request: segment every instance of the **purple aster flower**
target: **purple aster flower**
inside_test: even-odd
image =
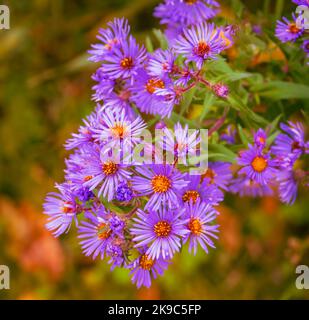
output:
[[[115,48],[112,54],[106,56],[102,65],[104,72],[112,79],[127,79],[127,78],[131,79],[132,84],[133,77],[137,75],[137,70],[142,67],[144,62],[146,58],[146,51],[144,47],[140,47],[132,36],[130,36],[128,41],[123,41],[120,48]]]
[[[171,211],[172,210],[164,211],[150,211],[147,213],[141,210],[137,210],[137,218],[133,219],[134,223],[132,228],[130,230],[132,235],[134,236],[133,241],[137,242],[135,247],[142,247],[149,244],[149,248],[145,253],[152,259],[157,259],[163,256],[163,259],[172,258],[175,252],[178,252],[181,246],[181,238],[190,231],[185,229],[186,220],[182,218],[183,210]]]
[[[113,22],[108,22],[108,29],[100,29],[97,37],[102,43],[92,45],[92,50],[88,51],[91,55],[90,60],[96,62],[105,60],[106,55],[111,54],[115,48],[120,48],[122,43],[128,36],[130,31],[130,27],[127,20],[123,18],[119,19],[115,18]]]
[[[116,235],[119,236],[119,233],[115,234],[114,230],[111,227],[109,220],[111,215],[107,213],[103,207],[99,207],[101,208],[96,209],[97,215],[90,212],[86,212],[85,215],[86,220],[81,221],[80,225],[78,229],[78,238],[81,239],[80,243],[82,247],[83,253],[87,256],[92,256],[94,260],[99,254],[102,260],[104,258],[105,252],[107,245],[112,243],[112,241]]]
[[[145,210],[158,210],[160,207],[165,206],[171,209],[178,206],[178,197],[179,191],[189,183],[184,180],[184,174],[181,173],[171,165],[148,165],[146,166],[137,166],[136,169],[137,173],[141,176],[133,176],[132,183],[133,189],[137,192],[142,196],[147,195],[149,196],[149,200],[145,206]]]
[[[252,26],[252,30],[255,34],[260,35],[262,35],[263,31],[262,26],[257,24]]]
[[[44,210],[44,214],[48,215],[46,227],[48,231],[52,231],[54,236],[57,237],[64,233],[68,232],[74,219],[77,224],[77,220],[76,216],[81,210],[80,206],[76,203],[75,198],[76,197],[69,184],[67,182],[62,184],[56,184],[55,186],[59,192],[52,192],[47,195],[45,202],[43,206]]]
[[[98,102],[100,101],[104,101],[103,107],[101,105],[100,111],[110,108],[111,109],[120,111],[125,110],[127,116],[133,118],[134,112],[132,108],[130,103],[131,93],[131,85],[129,81],[118,78],[119,79],[109,79],[102,68],[99,68],[96,72],[91,78],[98,83],[92,88],[95,92],[92,97],[94,101]]]
[[[300,5],[309,6],[309,0],[292,0],[295,4]]]
[[[296,155],[299,157],[304,153],[309,153],[309,142],[305,141],[304,129],[302,124],[298,122],[296,123],[289,121],[287,125],[283,123],[280,124],[280,128],[285,132],[278,135],[275,140],[274,145],[271,149],[278,159],[284,158],[288,155]]]
[[[174,81],[174,84],[177,86],[187,86],[190,80],[192,80],[193,77],[192,77],[194,70],[189,68],[188,66],[184,66],[184,68],[177,74],[178,78]]]
[[[236,136],[237,130],[231,125],[230,125],[226,128],[226,132],[220,135],[220,140],[225,141],[226,141],[226,143],[230,145],[235,144],[236,140]]]
[[[115,198],[117,201],[124,202],[129,202],[134,198],[134,194],[132,188],[125,182],[121,182],[118,186],[116,192]]]
[[[193,61],[196,63],[198,69],[202,68],[204,62],[209,59],[215,59],[218,54],[225,49],[225,45],[223,41],[220,37],[220,30],[215,29],[214,24],[203,23],[186,30],[184,30],[183,35],[180,36],[174,47],[176,52],[185,56],[188,62]]]
[[[154,16],[161,19],[160,23],[163,24],[179,26],[185,27],[193,24],[197,24],[204,21],[212,18],[218,13],[219,3],[213,0],[167,0],[162,4],[155,8]]]
[[[87,161],[87,166],[83,170],[83,174],[87,177],[83,185],[90,188],[88,189],[92,191],[98,187],[98,194],[99,198],[102,195],[107,198],[108,202],[112,200],[116,191],[120,181],[125,181],[129,179],[131,174],[126,166],[119,164],[117,160],[115,160],[107,155],[102,153],[99,148],[90,148],[85,155],[85,161]]]
[[[105,146],[105,150],[107,151],[111,148],[121,147],[125,151],[131,151],[135,145],[141,141],[141,135],[146,126],[145,122],[143,121],[141,117],[136,117],[133,121],[128,118],[125,113],[125,110],[120,111],[116,110],[108,109],[102,114],[102,118],[104,119],[104,123],[98,127],[95,131],[96,132],[95,137],[101,141],[106,143]]]
[[[272,196],[273,192],[272,188],[268,185],[263,185],[250,178],[249,179],[247,175],[242,175],[238,177],[232,180],[232,181],[229,188],[230,192],[234,193],[235,194],[239,194],[241,197],[246,196],[253,197],[257,197]],[[271,181],[268,183],[271,184]]]
[[[151,286],[151,278],[155,279],[158,275],[162,275],[164,271],[168,266],[168,262],[161,257],[157,259],[151,259],[146,253],[148,247],[140,248],[140,256],[127,266],[131,269],[130,273],[132,276],[132,282],[137,284],[136,285],[138,289],[142,286],[149,287]]]
[[[169,86],[171,82],[167,77],[163,78],[155,77],[148,75],[145,71],[141,69],[138,73],[137,80],[132,91],[133,94],[132,99],[140,110],[141,111],[147,114],[159,114],[164,117],[169,115],[174,105],[169,101],[165,99],[167,94],[162,95],[158,95],[158,89],[163,89]]]
[[[264,130],[260,128],[256,133],[254,136],[254,142],[255,146],[261,149],[261,150],[265,148],[266,144],[267,135],[266,134]]]
[[[304,30],[304,29],[299,27],[296,22],[296,18],[294,14],[293,15],[293,22],[289,21],[286,17],[282,17],[283,21],[278,20],[277,22],[276,31],[276,37],[281,41],[284,43],[287,42],[294,42],[303,34]]]
[[[202,176],[197,175],[193,175],[187,174],[184,179],[189,182],[188,185],[183,188],[179,193],[180,199],[180,203],[184,204],[189,202],[196,203],[197,201],[201,201],[213,205],[218,205],[222,201],[224,197],[223,193],[219,190],[217,186],[209,183],[208,179],[204,179],[201,183]]]
[[[207,180],[209,184],[213,184],[220,188],[224,190],[225,190],[229,189],[227,187],[230,182],[232,178],[232,173],[230,167],[231,167],[231,163],[221,162],[209,162],[207,171],[202,175],[202,178]]]
[[[78,134],[74,133],[72,134],[72,138],[68,139],[64,147],[68,150],[81,147],[81,146],[89,144],[93,142],[94,138],[93,133],[94,135],[93,129],[96,125],[98,121],[98,117],[96,112],[94,112],[89,116],[83,120],[84,124],[83,126],[80,126]]]
[[[277,172],[275,165],[275,161],[270,158],[270,154],[268,153],[263,154],[259,148],[249,145],[249,149],[244,151],[240,153],[238,160],[239,165],[243,166],[238,173],[241,174],[245,174],[249,178],[253,180],[262,185],[267,185]]]
[[[200,142],[200,138],[197,130],[189,130],[188,125],[184,125],[184,129],[179,122],[174,125],[174,132],[167,128],[162,130],[165,137],[164,141],[160,141],[161,148],[167,151],[172,157],[176,161],[180,164],[184,164],[187,165],[187,159],[197,154],[197,147]]]
[[[185,214],[183,218],[188,220],[186,226],[189,232],[185,235],[184,239],[184,243],[189,242],[189,252],[193,251],[195,256],[197,251],[198,243],[202,247],[205,252],[208,253],[208,247],[216,248],[212,239],[218,239],[217,233],[220,231],[218,229],[219,225],[214,225],[214,220],[216,219],[218,214],[216,210],[213,209],[211,205],[199,201],[195,203],[189,202],[186,206]]]
[[[171,73],[172,73],[173,70],[176,57],[172,50],[167,50],[157,49],[149,58],[147,69],[148,73],[150,76],[162,78]]]
[[[279,181],[279,189],[278,187],[279,192],[280,200],[284,203],[292,205],[295,201],[297,196],[298,187],[298,183],[295,176],[295,172],[293,172],[293,168],[289,170],[282,170],[278,173],[277,178],[278,183]]]
[[[302,48],[307,55],[308,58],[309,56],[309,39],[306,40],[305,39],[302,45]]]

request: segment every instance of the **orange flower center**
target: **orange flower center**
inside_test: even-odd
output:
[[[85,182],[90,180],[94,177],[90,175],[86,176],[85,176],[83,180]]]
[[[154,260],[149,258],[147,254],[142,254],[144,255],[141,255],[139,262],[140,267],[145,270],[151,270],[151,268],[152,268],[154,264]]]
[[[198,1],[196,0],[184,0],[185,3],[189,5],[192,5],[196,3]]]
[[[110,162],[107,162],[102,165],[102,169],[104,173],[106,176],[114,174],[117,172],[118,168],[117,164],[114,163],[114,162],[108,161]]]
[[[156,175],[158,176],[154,176],[151,182],[153,191],[157,193],[164,193],[168,191],[170,189],[171,185],[171,181],[166,176],[160,175]]]
[[[194,51],[197,55],[202,57],[209,53],[210,50],[210,46],[206,43],[207,42],[201,41],[195,49]]]
[[[161,89],[165,88],[164,82],[162,80],[158,79],[149,79],[147,83],[146,84],[146,90],[151,94],[153,94],[157,88],[161,88]]]
[[[191,232],[195,235],[200,235],[202,230],[202,225],[199,219],[197,218],[191,218],[191,220],[189,222],[188,227]]]
[[[110,51],[114,45],[118,43],[118,41],[116,38],[109,41],[109,42],[105,44],[105,48]]]
[[[298,33],[300,30],[295,23],[291,23],[290,25],[289,23],[289,31],[292,33]]]
[[[171,230],[171,225],[166,221],[159,221],[159,222],[155,224],[154,229],[155,234],[159,237],[166,237],[170,234]]]
[[[122,59],[120,63],[121,67],[124,69],[131,69],[133,66],[133,59],[131,57],[127,57],[127,58]]]
[[[97,230],[97,234],[99,239],[104,240],[110,237],[110,236],[112,232],[113,231],[109,228],[108,224],[104,223],[102,223],[98,225]]]
[[[186,191],[182,197],[182,200],[185,202],[189,202],[190,200],[194,203],[196,203],[197,200],[200,196],[198,192],[193,190],[188,190],[190,191]]]
[[[62,208],[62,212],[66,214],[71,213],[75,212],[74,211],[74,209],[70,206],[72,206],[72,202],[68,201],[65,201],[63,204]]]
[[[256,156],[258,157],[255,157],[251,163],[252,168],[257,172],[263,172],[267,167],[267,160],[264,158],[260,156]]]
[[[117,124],[112,128],[111,129],[112,133],[114,137],[123,138],[124,138],[125,132],[126,134],[126,129],[123,125],[119,124]]]
[[[208,178],[210,181],[210,183],[214,183],[214,179],[216,176],[216,175],[215,171],[211,169],[207,169],[207,170],[202,176],[203,179]]]

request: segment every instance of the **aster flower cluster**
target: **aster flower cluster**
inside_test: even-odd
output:
[[[284,43],[293,43],[298,42],[306,55],[307,59],[309,58],[309,42],[308,31],[309,21],[307,21],[307,17],[303,10],[309,10],[309,1],[305,0],[293,0],[293,2],[301,8],[300,12],[292,14],[292,19],[290,20],[285,17],[282,18],[282,21],[278,19],[275,33],[277,38]]]
[[[198,249],[208,252],[215,247],[219,231],[218,220],[218,206],[224,199],[224,193],[230,192],[245,196],[256,196],[271,195],[277,186],[283,202],[291,203],[295,200],[298,184],[306,179],[306,171],[294,165],[308,152],[308,144],[305,140],[304,130],[300,124],[281,125],[283,132],[277,137],[273,146],[267,145],[267,133],[261,129],[256,132],[253,143],[239,154],[237,172],[231,162],[213,161],[192,175],[191,169],[196,170],[198,166],[189,161],[192,157],[198,157],[202,151],[203,137],[199,130],[190,130],[187,124],[172,121],[171,115],[186,93],[194,87],[202,87],[202,93],[209,92],[225,103],[230,93],[228,86],[222,83],[211,83],[205,76],[204,67],[207,61],[212,61],[233,43],[233,27],[217,27],[212,23],[205,21],[216,15],[220,4],[211,0],[182,1],[167,0],[154,11],[169,30],[178,31],[168,35],[169,48],[149,52],[131,35],[128,21],[123,18],[110,22],[106,29],[101,29],[97,38],[100,42],[92,46],[89,59],[100,64],[92,78],[95,82],[93,99],[96,103],[94,110],[66,143],[65,148],[72,151],[65,163],[65,182],[56,185],[57,191],[47,195],[44,205],[44,212],[47,216],[47,229],[57,237],[69,231],[74,224],[77,228],[79,241],[84,254],[95,259],[107,259],[113,269],[117,267],[129,269],[133,282],[139,287],[144,286],[149,287],[153,278],[163,274],[176,254],[185,246],[190,253],[196,254]],[[229,146],[237,144],[237,130],[229,125],[226,132],[220,135],[221,143]],[[161,131],[163,139],[152,138],[150,131]],[[153,114],[151,124],[143,120]]]

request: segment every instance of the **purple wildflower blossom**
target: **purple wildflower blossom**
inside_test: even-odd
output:
[[[137,288],[144,286],[149,288],[151,285],[151,278],[155,279],[158,275],[162,275],[164,271],[168,266],[168,262],[161,257],[157,259],[151,259],[146,253],[147,247],[139,249],[140,253],[139,257],[134,260],[133,262],[128,265],[128,268],[131,269],[130,273],[132,276],[132,282],[136,284]]]
[[[263,185],[252,179],[251,179],[246,175],[240,175],[240,176],[232,180],[232,181],[229,187],[229,191],[235,194],[239,194],[239,196],[244,197],[242,196],[257,197],[272,196],[273,192],[272,188],[268,185]]]
[[[218,229],[219,225],[212,224],[216,218],[217,218],[218,214],[216,210],[212,208],[212,206],[203,202],[198,201],[195,204],[191,202],[185,206],[186,209],[183,218],[188,220],[186,226],[189,232],[185,235],[184,239],[184,243],[189,242],[189,252],[193,251],[195,256],[197,251],[198,243],[203,248],[206,253],[208,253],[208,247],[216,248],[211,238],[218,239],[218,236],[215,234],[220,231]]]
[[[171,165],[149,165],[145,166],[137,166],[136,170],[139,175],[133,177],[132,182],[132,186],[134,190],[138,193],[143,196],[148,195],[149,199],[145,206],[145,210],[158,210],[160,207],[165,206],[171,209],[178,206],[178,196],[179,192],[182,188],[188,184],[188,182],[184,180],[184,174],[181,173]]]
[[[184,179],[189,182],[188,185],[183,188],[179,193],[180,199],[180,203],[184,204],[189,202],[196,203],[197,201],[201,201],[213,205],[218,205],[222,201],[224,197],[223,192],[219,190],[217,186],[209,183],[208,179],[204,179],[201,183],[202,176],[197,175],[193,175],[187,174]]]
[[[198,69],[202,68],[204,62],[209,59],[215,59],[218,54],[226,48],[224,42],[220,36],[220,30],[215,29],[214,24],[203,23],[186,30],[184,30],[183,34],[178,39],[174,47],[176,52],[185,56],[188,62],[192,61],[196,63]]]
[[[235,144],[236,140],[236,136],[237,130],[231,125],[229,125],[224,133],[220,135],[220,139],[223,141],[227,141],[225,142],[230,145]]]
[[[260,149],[255,146],[249,145],[249,149],[241,152],[238,160],[238,164],[242,166],[238,173],[247,175],[247,177],[253,180],[262,185],[268,184],[270,180],[272,180],[277,172],[275,165],[275,161],[271,159],[269,153],[262,153]]]
[[[143,64],[146,58],[146,51],[144,47],[140,47],[131,35],[128,40],[122,42],[120,48],[115,48],[112,54],[106,56],[102,65],[102,67],[106,74],[112,79],[125,79],[129,78],[132,84],[133,77],[137,75],[137,71]]]
[[[134,223],[132,228],[130,230],[132,235],[134,236],[133,241],[137,242],[135,247],[142,247],[149,244],[149,248],[145,253],[152,259],[158,259],[159,257],[168,258],[172,258],[175,252],[178,252],[181,246],[181,238],[188,232],[185,228],[186,219],[183,219],[183,210],[171,211],[172,210],[162,211],[150,211],[147,213],[141,210],[137,210],[137,218],[133,219]]]
[[[174,125],[174,132],[167,128],[163,130],[163,134],[167,138],[160,142],[161,147],[167,151],[172,157],[172,159],[176,159],[178,163],[187,165],[187,159],[197,154],[197,147],[200,142],[200,138],[197,130],[189,130],[188,125],[184,125],[184,129],[179,122]]]
[[[256,146],[261,149],[261,150],[265,148],[266,144],[267,135],[263,129],[258,129],[254,136],[254,142],[255,146]]]
[[[295,4],[300,5],[309,6],[309,0],[292,0]]]
[[[103,207],[95,208],[96,214],[90,212],[86,212],[85,215],[86,220],[81,221],[80,225],[78,229],[78,238],[81,239],[80,243],[83,249],[83,253],[87,256],[92,255],[94,260],[99,254],[102,260],[104,258],[105,252],[107,245],[112,243],[112,241],[116,235],[119,236],[120,234],[119,232],[115,233],[111,227],[110,216]]]
[[[232,173],[230,169],[231,165],[230,163],[224,162],[209,162],[207,171],[202,175],[202,178],[207,180],[209,184],[213,184],[224,190],[225,190],[229,189],[227,187],[230,182],[232,178]]]
[[[127,167],[119,163],[111,157],[101,152],[100,148],[90,148],[85,155],[85,159],[88,165],[83,169],[83,173],[87,178],[83,184],[84,186],[88,187],[91,191],[98,187],[98,194],[99,198],[102,195],[107,198],[108,201],[110,201],[114,198],[114,194],[117,189],[119,182],[129,180],[131,173],[129,172]]]
[[[171,73],[173,70],[176,57],[172,50],[167,50],[157,49],[149,58],[147,69],[149,75],[156,77],[162,78]]]
[[[303,34],[304,30],[304,29],[299,27],[296,22],[296,18],[294,14],[293,15],[293,21],[289,21],[286,17],[282,17],[283,21],[278,20],[277,22],[276,31],[276,37],[281,41],[284,43],[287,42],[294,42]]]
[[[128,37],[130,31],[130,27],[127,20],[123,18],[119,19],[115,18],[113,22],[108,22],[108,29],[100,29],[97,37],[102,43],[92,45],[92,50],[88,51],[91,55],[90,60],[96,62],[104,60],[107,54],[111,54],[115,48],[121,47],[121,43]]]
[[[193,24],[197,24],[206,20],[213,18],[218,12],[219,5],[217,1],[211,0],[167,0],[162,4],[155,8],[154,16],[161,19],[161,24],[173,25],[176,26],[185,27]]]
[[[299,158],[303,154],[309,152],[309,141],[306,142],[305,139],[304,129],[302,124],[298,122],[296,123],[289,121],[287,125],[283,123],[280,124],[281,129],[286,133],[280,133],[276,138],[274,144],[271,149],[272,151],[279,159],[288,155],[297,155]]]
[[[141,111],[147,114],[158,114],[164,117],[169,115],[174,105],[165,99],[166,94],[162,95],[158,95],[157,93],[160,88],[162,89],[170,86],[171,82],[169,78],[160,78],[156,76],[155,77],[151,76],[141,69],[138,73],[137,80],[132,91],[133,94],[132,99],[140,110]]]
[[[110,148],[121,147],[125,151],[131,151],[136,144],[140,142],[140,137],[142,132],[146,127],[146,125],[142,118],[138,116],[134,120],[130,120],[125,114],[125,110],[119,111],[117,110],[107,109],[101,117],[105,119],[104,124],[100,125],[96,130],[94,130],[96,134],[94,136],[99,140],[106,143],[104,148],[107,152]]]
[[[72,224],[73,220],[77,223],[76,215],[80,212],[80,208],[75,200],[76,197],[73,191],[72,193],[71,186],[67,183],[62,184],[57,184],[55,185],[59,192],[52,192],[47,195],[45,202],[43,206],[44,210],[44,214],[49,216],[47,220],[48,221],[46,225],[47,230],[52,231],[54,236],[57,237],[64,233],[68,232]]]

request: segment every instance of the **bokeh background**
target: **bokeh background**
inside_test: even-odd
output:
[[[0,30],[0,264],[9,265],[11,272],[11,290],[0,290],[0,298],[13,299],[220,299],[280,299],[309,298],[308,290],[297,290],[295,286],[295,267],[299,264],[309,264],[309,202],[304,190],[293,207],[282,206],[275,197],[256,200],[228,196],[220,210],[221,233],[217,248],[207,255],[200,251],[195,258],[184,251],[175,257],[174,262],[164,276],[155,281],[150,289],[137,289],[131,284],[127,271],[117,270],[111,273],[105,261],[93,261],[83,256],[77,241],[74,229],[69,235],[54,239],[44,228],[45,217],[42,213],[42,205],[46,193],[52,191],[54,182],[63,180],[64,157],[68,156],[62,145],[72,132],[77,130],[82,118],[90,112],[94,105],[91,101],[91,75],[97,66],[87,61],[87,51],[95,39],[97,30],[114,17],[127,17],[138,40],[142,42],[154,27],[159,28],[159,24],[152,16],[153,7],[160,1],[150,0],[11,0],[2,2],[11,8],[11,30]],[[246,19],[272,30],[275,19],[283,13],[289,14],[293,7],[289,1],[251,1],[244,1]],[[255,68],[281,70],[282,57],[276,53],[270,57],[266,51],[254,63]],[[240,5],[239,1],[220,1],[224,6],[223,15],[228,20],[232,15],[233,10]]]

